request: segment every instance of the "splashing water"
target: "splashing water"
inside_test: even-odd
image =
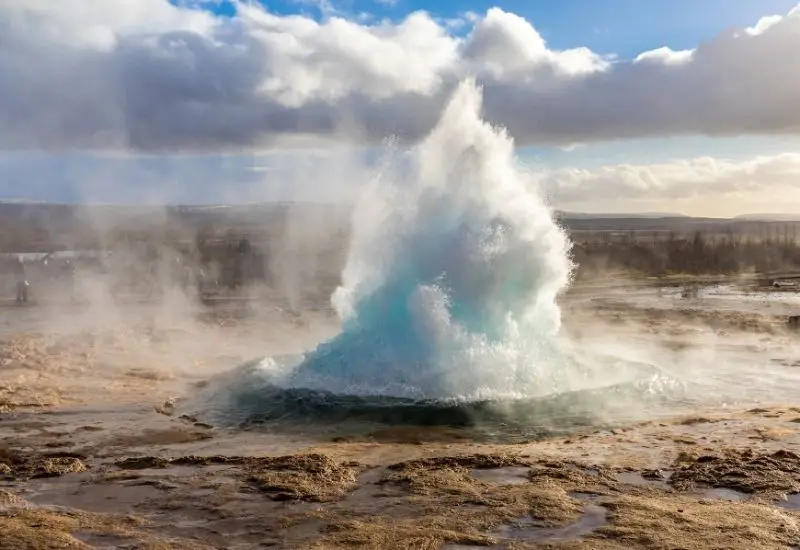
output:
[[[330,390],[338,393],[424,398],[510,396],[542,389],[554,358],[554,340],[560,328],[560,311],[556,304],[557,294],[569,283],[572,267],[568,258],[568,240],[515,162],[513,141],[480,119],[481,94],[472,81],[459,86],[436,129],[410,153],[408,169],[380,177],[355,210],[354,236],[342,284],[332,298],[343,323],[343,333],[306,356],[297,369],[280,382],[280,386]]]
[[[658,384],[658,375],[642,374],[642,364],[588,355],[560,336],[561,314],[556,299],[570,282],[573,267],[569,257],[569,241],[537,193],[534,181],[516,165],[513,142],[503,130],[494,128],[480,118],[482,94],[473,81],[459,85],[436,128],[424,141],[404,155],[404,163],[393,163],[372,183],[355,210],[351,246],[341,285],[331,298],[344,326],[338,336],[300,357],[268,357],[238,376],[234,400],[225,410],[245,409],[266,419],[299,414],[331,415],[337,407],[360,411],[376,406],[470,403],[482,411],[482,402],[502,403],[618,386],[624,391],[631,380],[642,379],[648,388]],[[580,398],[558,399],[544,408],[568,408]]]
[[[472,81],[461,83],[434,131],[408,154],[406,169],[388,170],[374,183],[355,210],[352,245],[341,285],[332,300],[344,324],[340,335],[303,357],[299,365],[273,380],[279,387],[321,390],[350,395],[380,395],[421,399],[463,399],[508,398],[563,392],[574,383],[575,369],[569,369],[558,336],[561,320],[556,297],[570,282],[569,240],[554,221],[532,182],[516,165],[513,140],[481,119],[481,92]],[[264,366],[276,366],[269,359]]]

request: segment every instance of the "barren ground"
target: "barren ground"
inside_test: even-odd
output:
[[[800,400],[690,411],[668,420],[645,421],[609,430],[584,429],[566,436],[511,445],[481,443],[462,429],[376,426],[357,436],[298,429],[295,433],[217,428],[176,413],[175,402],[213,375],[261,353],[301,348],[336,330],[321,313],[293,315],[274,311],[243,320],[221,315],[190,327],[174,328],[167,318],[135,314],[107,323],[84,323],[87,311],[46,312],[48,323],[32,320],[20,330],[14,316],[36,314],[16,308],[2,308],[0,355],[0,549],[111,548],[398,548],[567,548],[784,549],[800,546]],[[626,331],[655,336],[673,347],[698,346],[698,330],[729,338],[732,346],[746,336],[781,351],[777,368],[794,369],[800,360],[782,316],[752,308],[695,308],[673,300],[668,308],[615,300],[594,301],[577,298],[565,304],[566,330],[578,334],[593,330],[624,339]]]

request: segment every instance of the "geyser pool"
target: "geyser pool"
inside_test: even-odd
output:
[[[295,357],[269,357],[255,363],[215,387],[216,408],[232,415],[265,419],[334,411],[383,410],[413,410],[460,410],[486,417],[532,415],[531,408],[508,405],[622,384],[655,376],[649,366],[609,359],[606,363],[585,356],[560,335],[561,317],[556,297],[569,285],[572,272],[568,239],[539,195],[534,181],[517,164],[512,139],[480,118],[481,92],[471,80],[459,85],[436,127],[428,137],[403,155],[403,162],[392,163],[368,188],[355,209],[349,254],[340,286],[331,298],[343,325],[340,334],[309,352]]]

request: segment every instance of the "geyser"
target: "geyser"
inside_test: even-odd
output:
[[[503,132],[480,119],[481,94],[472,81],[459,86],[435,130],[407,155],[401,171],[399,162],[377,179],[355,209],[352,243],[341,286],[332,299],[344,327],[337,337],[307,354],[296,368],[273,381],[282,388],[299,387],[355,395],[382,395],[423,399],[505,397],[538,393],[554,382],[551,362],[558,351],[554,341],[560,328],[560,314],[556,296],[569,282],[571,273],[567,239],[536,192],[535,186],[515,164],[513,141]]]
[[[624,385],[642,378],[641,364],[587,355],[558,334],[562,320],[556,298],[569,284],[572,272],[568,238],[554,221],[533,180],[517,165],[513,143],[504,130],[495,128],[480,118],[481,92],[471,80],[459,85],[437,126],[425,140],[396,159],[374,180],[355,209],[351,244],[342,283],[331,298],[343,324],[340,334],[300,357],[270,357],[246,366],[204,397],[224,399],[217,409],[242,421],[311,415],[331,418],[359,416],[394,421],[398,417],[386,411],[400,407],[419,412],[412,421],[451,423],[463,423],[460,414],[443,413],[466,409],[484,418],[494,415],[485,406],[518,416],[555,407],[565,411],[589,398],[576,392]],[[538,398],[557,399],[548,405],[521,406]]]

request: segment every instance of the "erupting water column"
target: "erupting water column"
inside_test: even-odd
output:
[[[304,356],[295,368],[282,368],[271,384],[284,388],[303,388],[347,395],[379,395],[418,399],[502,399],[558,392],[567,367],[557,340],[561,319],[556,297],[569,284],[572,268],[567,237],[556,224],[530,178],[517,165],[513,143],[504,130],[494,128],[480,118],[482,95],[472,80],[460,84],[434,131],[408,154],[406,167],[387,170],[365,195],[355,210],[351,246],[342,284],[331,299],[344,324],[341,334]],[[273,359],[266,359],[263,367],[276,367]]]

